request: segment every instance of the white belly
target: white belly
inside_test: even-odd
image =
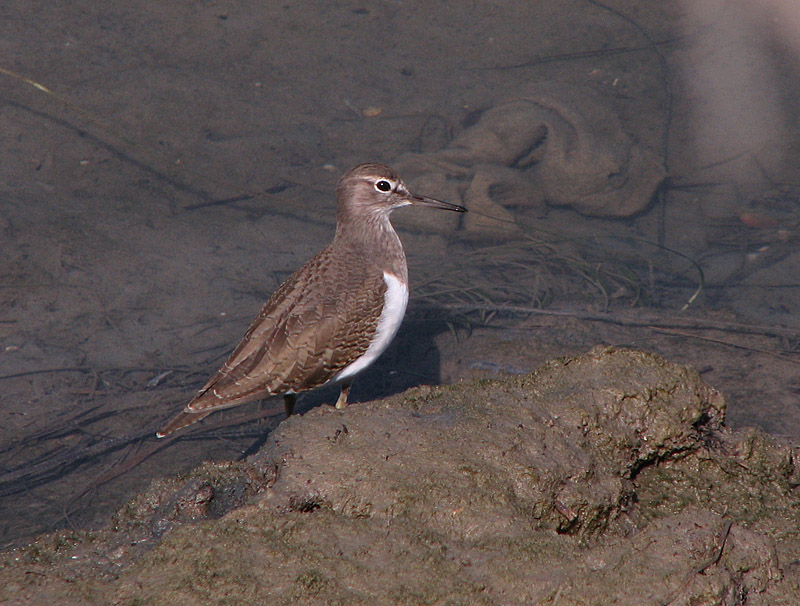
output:
[[[384,280],[387,286],[383,310],[378,320],[376,332],[373,341],[363,355],[346,367],[335,376],[334,381],[341,381],[351,378],[372,364],[388,346],[396,334],[402,322],[405,312],[409,295],[407,286],[392,274],[384,272]]]

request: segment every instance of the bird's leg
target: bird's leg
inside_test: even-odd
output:
[[[336,409],[344,409],[347,405],[347,401],[351,383],[341,383],[341,389],[340,394],[335,405]]]
[[[292,393],[287,393],[283,395],[285,407],[286,415],[288,417],[292,415],[297,398],[296,394]]]

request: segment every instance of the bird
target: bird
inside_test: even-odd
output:
[[[180,412],[155,434],[160,438],[199,421],[213,412],[248,402],[283,395],[287,417],[292,414],[297,394],[329,384],[341,385],[335,408],[345,408],[353,379],[377,359],[396,335],[405,314],[409,294],[407,262],[402,244],[390,221],[391,211],[404,206],[423,206],[464,213],[465,207],[412,193],[394,170],[384,164],[366,163],[352,168],[341,177],[336,187],[337,205],[335,236],[326,247],[283,282],[271,296],[227,360]]]

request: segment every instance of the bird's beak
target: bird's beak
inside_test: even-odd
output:
[[[447,202],[442,201],[432,198],[417,195],[409,193],[406,199],[411,205],[426,206],[441,209],[459,212],[468,212],[465,207]]]

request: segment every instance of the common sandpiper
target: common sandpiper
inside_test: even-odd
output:
[[[338,203],[335,235],[331,243],[285,281],[268,300],[230,357],[181,412],[156,434],[164,437],[205,417],[214,411],[282,394],[287,415],[291,415],[298,393],[337,382],[341,389],[335,408],[345,408],[353,379],[377,359],[395,336],[405,314],[409,294],[407,262],[401,242],[390,221],[390,213],[398,207],[413,205],[465,212],[464,207],[411,193],[397,174],[384,164],[360,164],[343,175],[336,188]]]

